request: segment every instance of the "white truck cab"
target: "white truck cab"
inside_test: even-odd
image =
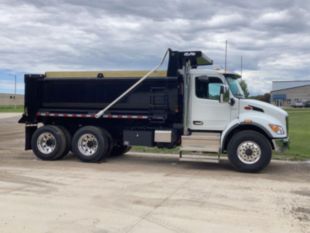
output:
[[[250,99],[246,99],[239,82],[241,77],[238,74],[209,69],[190,69],[188,73],[188,87],[189,91],[188,96],[188,116],[187,127],[189,132],[187,136],[183,136],[181,152],[198,150],[204,152],[228,153],[229,158],[236,168],[242,171],[256,171],[267,165],[271,158],[272,149],[280,151],[288,144],[288,137],[287,122],[288,116],[287,112],[275,106],[261,101]]]
[[[200,69],[191,71],[191,86],[189,120],[190,118],[189,128],[193,130],[204,130],[225,131],[240,124],[255,125],[261,128],[273,138],[287,138],[286,120],[288,115],[287,112],[276,106],[260,101],[252,99],[246,99],[242,89],[239,83],[241,77],[237,74],[219,72],[215,70]],[[227,92],[225,97],[221,100],[221,87]]]

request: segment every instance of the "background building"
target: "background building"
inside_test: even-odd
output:
[[[281,106],[289,106],[294,105],[299,103],[303,103],[307,101],[310,101],[310,80],[305,80],[301,81],[272,81],[271,101],[274,105]]]

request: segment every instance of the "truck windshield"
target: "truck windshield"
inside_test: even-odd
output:
[[[245,98],[244,93],[241,87],[238,79],[230,77],[226,77],[229,87],[233,95],[237,98]]]

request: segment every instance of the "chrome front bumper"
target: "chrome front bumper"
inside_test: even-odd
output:
[[[279,153],[283,153],[284,152],[288,149],[289,145],[289,138],[283,138],[281,139],[274,139],[272,140],[274,147],[275,151]]]

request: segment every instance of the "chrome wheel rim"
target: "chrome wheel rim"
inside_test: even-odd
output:
[[[92,134],[84,134],[79,138],[78,143],[78,148],[81,153],[86,156],[91,156],[95,154],[97,152],[98,148],[98,141],[96,137]]]
[[[260,146],[256,143],[252,141],[245,141],[240,144],[237,149],[237,154],[240,161],[246,164],[255,164],[261,157],[261,150]]]
[[[40,134],[37,140],[37,147],[40,152],[47,155],[48,154],[50,154],[55,150],[56,146],[56,139],[52,133],[47,132],[45,133]]]

